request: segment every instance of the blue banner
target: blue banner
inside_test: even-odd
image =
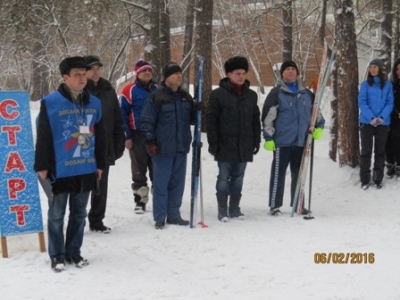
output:
[[[43,225],[38,185],[37,177],[33,169],[34,155],[34,148],[32,132],[32,128],[28,93],[23,91],[9,91],[5,92],[0,92],[0,162],[0,187],[1,191],[0,196],[0,236],[5,236],[39,232],[43,232]]]

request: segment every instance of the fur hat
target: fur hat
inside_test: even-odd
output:
[[[89,66],[98,65],[100,67],[104,66],[103,65],[100,61],[100,58],[98,56],[92,55],[86,55],[88,56],[84,56],[84,58],[86,62]]]
[[[382,60],[378,59],[374,59],[370,61],[369,66],[374,65],[378,66],[381,71],[383,71],[383,64]]]
[[[168,78],[170,76],[175,73],[180,72],[182,73],[182,69],[181,68],[178,64],[174,62],[171,62],[169,63],[163,67],[162,74],[163,72],[164,79]]]
[[[136,76],[138,75],[145,70],[150,70],[152,73],[153,69],[151,65],[151,64],[144,60],[140,59],[135,63],[135,70]]]
[[[295,62],[291,60],[287,60],[283,62],[280,69],[280,73],[281,77],[286,68],[291,67],[295,68],[297,72],[298,75],[299,73],[298,68]]]
[[[236,57],[232,57],[225,61],[224,66],[225,72],[226,74],[229,73],[233,72],[235,70],[242,69],[246,71],[246,73],[248,72],[248,68],[249,68],[247,59],[245,57],[239,56],[234,56]]]
[[[88,65],[83,57],[76,56],[74,57],[68,57],[62,60],[59,65],[59,68],[61,75],[68,74],[72,68],[83,68],[87,70],[91,69],[92,68]]]

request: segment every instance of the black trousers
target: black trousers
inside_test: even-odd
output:
[[[384,173],[385,159],[385,147],[389,130],[389,126],[384,125],[380,125],[376,127],[372,126],[368,124],[360,124],[361,151],[360,156],[360,179],[362,184],[368,184],[371,179],[371,169],[372,150],[374,150],[374,161],[373,174],[372,178],[375,183],[381,183],[383,178]]]
[[[389,164],[400,166],[400,128],[396,127],[390,126],[390,130],[388,134],[385,151],[386,157],[386,162]]]
[[[152,170],[152,161],[150,157],[147,152],[147,147],[145,138],[139,133],[136,131],[132,131],[132,142],[133,144],[131,149],[129,149],[129,153],[131,161],[132,186],[132,190],[136,190],[143,186],[147,186],[147,180],[148,180],[146,175],[148,169],[149,173],[150,181],[152,182],[153,173]]]
[[[91,197],[91,207],[88,216],[90,226],[95,227],[103,225],[103,220],[105,216],[107,200],[108,186],[108,179],[110,166],[106,166],[103,170],[102,176],[100,182],[100,194],[96,195],[92,190]]]
[[[281,147],[274,151],[274,156],[271,168],[271,172],[269,190],[269,206],[272,208],[278,208],[283,205],[283,201],[285,185],[286,173],[287,168],[290,164],[291,178],[291,205],[292,207],[293,198],[295,193],[298,176],[301,163],[302,157],[304,151],[304,147],[290,146],[286,147]]]

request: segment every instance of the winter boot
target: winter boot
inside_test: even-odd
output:
[[[142,214],[145,212],[146,208],[146,204],[148,201],[148,197],[149,189],[147,186],[143,186],[138,189],[134,190],[133,191],[134,199],[136,204],[135,211],[136,214]]]
[[[230,196],[229,207],[229,217],[232,218],[237,218],[243,220],[245,219],[244,214],[241,213],[239,205],[242,195],[240,194],[236,194],[238,195],[232,195]]]
[[[387,178],[391,178],[395,175],[397,175],[396,172],[397,172],[396,169],[397,168],[395,164],[386,164],[387,172],[386,171],[386,176]]]
[[[228,215],[228,206],[227,208],[228,196],[226,195],[219,195],[217,194],[218,212],[218,220],[222,222],[226,222],[229,220]]]
[[[395,170],[396,172],[396,176],[399,180],[400,176],[400,166],[396,166]]]

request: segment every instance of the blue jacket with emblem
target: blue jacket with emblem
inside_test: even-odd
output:
[[[290,90],[281,78],[278,86],[273,88],[268,95],[264,103],[261,120],[263,128],[263,136],[266,141],[273,140],[277,148],[282,147],[293,146],[304,147],[307,137],[307,133],[310,125],[314,96],[308,89],[307,90],[299,80],[297,83],[298,92],[296,93]],[[323,128],[325,121],[319,110],[315,127]]]
[[[34,171],[48,170],[48,177],[52,181],[53,193],[90,191],[95,188],[97,169],[102,169],[107,165],[105,151],[106,147],[102,117],[102,110],[101,101],[96,97],[83,90],[79,103],[74,103],[71,95],[65,84],[61,84],[58,90],[45,97],[42,101],[37,123],[37,137],[35,153]],[[78,128],[83,122],[88,126],[89,132],[82,134]]]
[[[359,122],[365,124],[369,124],[373,118],[382,118],[383,120],[382,125],[390,125],[391,120],[390,115],[393,109],[394,102],[394,98],[393,87],[392,83],[386,80],[383,89],[381,89],[380,84],[380,79],[378,76],[374,76],[372,86],[369,85],[367,81],[362,82],[359,93],[358,100],[359,110],[360,108]]]
[[[167,154],[188,153],[190,149],[190,145],[192,140],[190,125],[194,123],[194,111],[193,107],[194,103],[193,99],[189,93],[179,88],[175,93],[162,82],[160,87],[154,92],[150,94],[144,105],[143,110],[141,115],[140,128],[142,134],[145,138],[147,143],[155,143],[159,146],[160,154]]]

